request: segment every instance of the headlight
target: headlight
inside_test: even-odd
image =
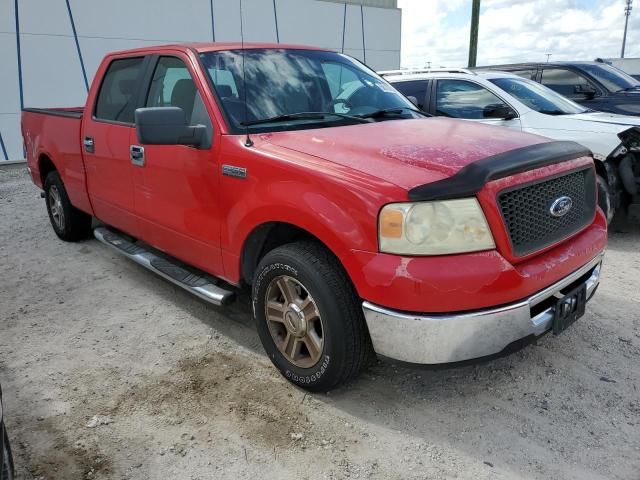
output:
[[[437,255],[468,252],[493,249],[495,244],[484,214],[476,198],[466,198],[453,200],[412,203],[398,203],[386,205],[381,211],[379,217],[379,236],[380,250],[386,253],[416,255]]]

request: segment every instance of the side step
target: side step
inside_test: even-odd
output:
[[[166,258],[155,253],[139,243],[106,227],[99,227],[94,230],[94,235],[96,239],[146,268],[208,302],[219,306],[231,304],[235,299],[235,293],[218,286],[218,279],[185,264],[175,259]]]

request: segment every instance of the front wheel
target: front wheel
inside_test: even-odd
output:
[[[601,208],[605,215],[607,220],[607,223],[610,224],[614,216],[615,212],[615,208],[612,197],[609,185],[606,179],[600,175],[596,175],[596,180],[598,192],[598,206]]]
[[[273,363],[289,381],[311,391],[327,391],[356,377],[365,366],[371,352],[371,345],[361,306],[350,281],[336,258],[321,245],[311,242],[299,242],[278,247],[267,254],[259,264],[253,282],[253,309],[259,335],[266,352]]]

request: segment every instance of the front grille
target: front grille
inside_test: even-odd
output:
[[[513,253],[517,256],[524,256],[568,237],[581,229],[591,221],[595,212],[596,198],[595,180],[593,168],[581,170],[506,190],[499,193],[498,202],[511,243]],[[551,207],[557,199],[564,196],[571,197],[572,205],[568,212],[562,216],[552,216]]]

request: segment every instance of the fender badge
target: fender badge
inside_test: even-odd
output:
[[[247,170],[246,168],[229,165],[222,165],[222,175],[229,176],[239,178],[243,178],[243,179],[247,177]]]

